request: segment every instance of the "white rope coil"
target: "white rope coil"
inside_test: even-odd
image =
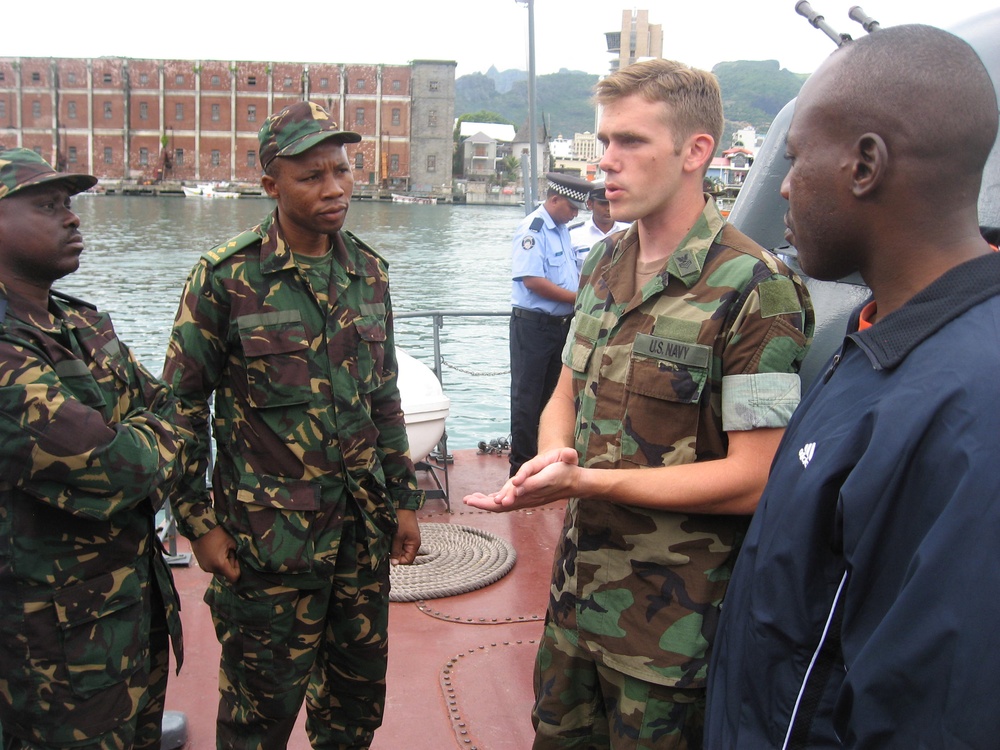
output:
[[[413,601],[457,595],[484,587],[497,581],[510,571],[516,560],[516,552],[509,542],[491,533],[472,527],[454,524],[420,523],[421,547],[413,564],[390,566],[390,601]]]

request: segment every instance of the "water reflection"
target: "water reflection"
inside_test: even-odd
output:
[[[204,251],[260,221],[272,207],[265,199],[202,200],[168,197],[89,196],[75,199],[74,210],[80,215],[86,246],[79,271],[56,284],[58,289],[83,298],[112,314],[118,332],[152,371],[159,373],[183,282],[197,259]],[[361,201],[352,204],[346,226],[389,260],[393,303],[397,312],[448,309],[509,310],[510,280],[510,236],[524,212],[518,208],[408,205]],[[466,320],[448,319],[442,332],[442,355],[458,370],[445,367],[442,380],[453,405],[447,425],[450,448],[470,448],[482,440],[505,435],[509,429],[509,362],[506,319],[474,318]],[[430,319],[420,318],[397,322],[397,344],[428,365],[433,360]],[[467,372],[494,374],[472,377]]]

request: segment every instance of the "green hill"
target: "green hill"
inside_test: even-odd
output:
[[[781,69],[776,60],[766,61],[740,61],[720,63],[712,69],[719,79],[728,127],[721,146],[728,147],[731,141],[731,133],[745,124],[753,125],[759,133],[763,133],[781,108],[795,96],[807,76]],[[597,75],[563,69],[558,73],[538,76],[536,80],[537,116],[547,124],[549,138],[560,134],[569,139],[577,132],[595,131],[594,109],[590,101],[594,84],[599,80]],[[495,112],[519,126],[527,121],[527,74],[522,71],[510,70],[501,72],[492,67],[486,74],[478,73],[459,77],[456,81],[456,116],[481,111]]]

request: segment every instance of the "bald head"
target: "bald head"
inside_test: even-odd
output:
[[[838,279],[858,270],[886,312],[954,265],[989,250],[978,231],[977,204],[984,166],[997,134],[998,116],[995,89],[981,60],[967,43],[947,32],[927,26],[901,26],[880,30],[842,47],[830,56],[802,88],[786,138],[786,153],[792,163],[781,189],[789,203],[786,238],[798,249],[800,265],[807,274],[819,279]]]
[[[997,101],[993,84],[984,65],[970,45],[949,32],[929,26],[907,25],[883,29],[838,48],[803,88],[802,96],[810,105],[823,107],[845,135],[854,136],[867,132],[877,133],[885,140],[891,159],[913,159],[916,170],[934,170],[935,179],[921,181],[940,192],[942,180],[964,182],[972,178],[977,186],[986,160],[996,138],[998,122]]]

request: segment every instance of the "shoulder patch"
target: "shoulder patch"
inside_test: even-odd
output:
[[[252,230],[247,230],[224,243],[213,248],[202,255],[202,258],[206,260],[213,267],[230,257],[237,252],[254,244],[262,241],[262,237],[256,232]]]
[[[539,216],[532,221],[528,227],[530,231],[537,232],[543,228],[544,224],[544,220]]]
[[[795,283],[787,277],[776,277],[762,282],[758,286],[758,290],[760,302],[761,316],[767,318],[785,314],[802,314],[802,304]]]
[[[533,248],[536,242],[534,237],[531,235],[525,235],[521,241],[521,246],[523,250],[529,250]]]

